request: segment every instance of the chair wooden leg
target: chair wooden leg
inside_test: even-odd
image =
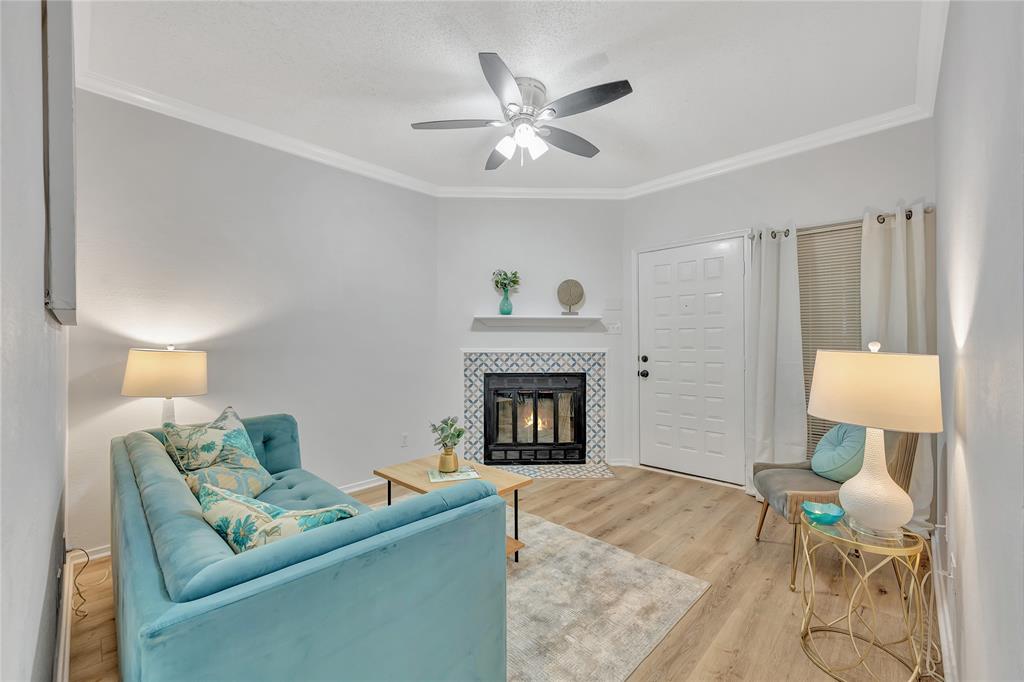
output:
[[[793,536],[792,559],[790,583],[789,587],[791,591],[796,591],[796,587],[795,582],[798,562],[800,538],[799,535],[799,524],[793,524]]]
[[[769,499],[765,498],[762,506],[755,536],[755,541],[759,541],[769,506],[768,500]]]

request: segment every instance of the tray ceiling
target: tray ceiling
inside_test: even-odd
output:
[[[535,3],[505,2],[93,2],[79,4],[76,15],[78,82],[81,87],[367,175],[438,195],[632,196],[930,116],[946,17],[944,3],[897,2]],[[413,131],[410,122],[446,118],[490,118],[501,113],[478,67],[478,51],[498,51],[516,75],[542,79],[551,98],[594,84],[628,77],[635,93],[600,109],[562,120],[560,126],[590,139],[602,152],[592,160],[554,150],[535,162],[509,162],[496,171],[485,172],[482,165],[502,132],[492,129]]]

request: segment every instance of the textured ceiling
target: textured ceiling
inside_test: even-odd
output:
[[[442,187],[626,188],[912,105],[915,99],[921,2],[710,3],[330,2],[92,2],[88,19],[84,70],[106,79],[205,109]],[[413,131],[408,124],[420,120],[497,117],[500,110],[482,75],[476,55],[480,51],[498,51],[516,75],[542,79],[551,98],[600,82],[629,78],[635,93],[603,108],[561,120],[561,126],[587,138],[603,150],[595,159],[582,159],[554,149],[536,162],[508,163],[496,171],[484,172],[483,163],[502,132],[495,130]]]

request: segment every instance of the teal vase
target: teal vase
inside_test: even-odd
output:
[[[499,307],[499,311],[501,315],[511,315],[513,309],[512,304],[509,298],[509,293],[508,288],[503,288],[503,297],[500,303]]]

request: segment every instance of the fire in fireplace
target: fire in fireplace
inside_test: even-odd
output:
[[[484,377],[484,462],[488,464],[552,464],[585,463],[585,417],[586,373],[486,373]]]

